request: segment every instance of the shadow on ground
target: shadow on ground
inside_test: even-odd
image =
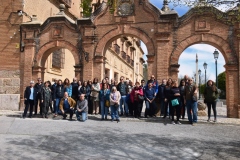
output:
[[[0,149],[1,155],[7,159],[31,159],[106,159],[150,159],[154,160],[159,159],[232,159],[237,159],[240,155],[239,141],[218,142],[214,141],[208,141],[196,139],[190,139],[181,137],[165,136],[159,136],[147,134],[130,134],[118,129],[109,127],[101,128],[87,126],[87,130],[83,127],[70,132],[68,131],[63,131],[59,133],[52,133],[51,135],[33,136],[28,136],[25,138],[8,138],[7,141],[6,147]]]

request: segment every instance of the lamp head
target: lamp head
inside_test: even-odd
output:
[[[201,74],[201,70],[199,68],[198,73],[200,76]]]
[[[217,60],[219,55],[219,53],[215,48],[214,54],[213,52],[214,58],[216,60]]]
[[[203,65],[205,70],[207,69],[207,63],[205,61]]]

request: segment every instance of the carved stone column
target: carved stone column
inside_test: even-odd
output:
[[[79,64],[75,66],[74,65],[75,71],[75,77],[78,77],[76,78],[80,80],[83,81],[82,70],[82,66],[83,65]]]

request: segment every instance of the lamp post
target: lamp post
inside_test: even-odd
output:
[[[207,87],[206,80],[206,75],[207,63],[205,61],[203,65],[204,66],[205,72],[205,84]]]
[[[201,70],[199,68],[198,72],[199,78],[199,100],[200,98],[200,93],[201,81],[200,77],[201,73]]]
[[[215,49],[214,53],[213,53],[215,61],[216,69],[216,85],[218,89],[218,84],[217,71],[217,61],[219,54],[219,52]]]

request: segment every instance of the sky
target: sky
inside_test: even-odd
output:
[[[179,58],[179,62],[178,63],[180,64],[178,77],[182,77],[185,75],[189,75],[189,77],[194,77],[194,73],[196,72],[196,62],[195,64],[196,58],[196,53],[198,56],[198,67],[201,71],[201,78],[204,83],[205,77],[205,71],[203,65],[205,61],[208,65],[207,64],[206,75],[208,81],[210,79],[214,81],[216,80],[216,73],[215,60],[213,54],[216,48],[210,45],[206,44],[195,44],[185,49]],[[218,50],[219,54],[219,58],[217,60],[217,73],[219,74],[225,71],[224,64],[225,66],[225,61],[223,56],[221,52]],[[188,7],[182,6],[176,6],[176,7],[171,4],[169,4],[170,9],[174,8],[175,11],[177,11],[178,15],[181,16],[185,14],[189,9]],[[160,9],[162,8],[162,1],[164,0],[150,0],[151,3]],[[142,42],[142,47],[143,51],[147,54],[147,50],[146,46]],[[143,59],[147,59],[145,54]]]

